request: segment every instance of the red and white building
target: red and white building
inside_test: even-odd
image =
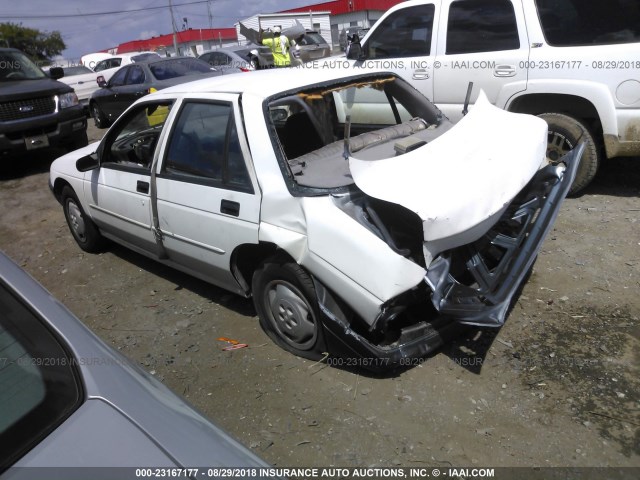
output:
[[[336,49],[339,44],[339,35],[342,30],[351,26],[371,27],[382,15],[385,11],[404,0],[334,0],[268,14],[259,14],[240,21],[246,26],[253,29],[272,27],[277,25],[283,28],[290,26],[297,20],[308,29],[317,31]],[[238,31],[238,38],[241,43],[246,40],[239,32],[239,25],[235,24]]]
[[[217,47],[231,45],[237,45],[238,39],[235,28],[190,29],[176,32],[176,42],[178,46],[178,55],[192,56],[196,56],[206,51]],[[142,51],[154,51],[163,56],[167,55],[174,56],[174,51],[173,34],[166,34],[142,40],[135,40],[123,43],[112,49],[108,49],[108,53],[117,54]]]

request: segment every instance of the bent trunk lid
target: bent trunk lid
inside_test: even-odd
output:
[[[507,112],[491,105],[482,91],[477,102],[469,114],[447,132],[428,144],[400,156],[378,160],[365,160],[349,157],[350,171],[357,186],[369,196],[401,205],[417,213],[423,222],[425,242],[433,242],[455,237],[470,231],[499,213],[525,186],[544,162],[546,157],[547,127],[545,122],[537,117]],[[485,232],[477,232],[478,237]]]

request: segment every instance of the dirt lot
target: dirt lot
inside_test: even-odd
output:
[[[0,248],[26,269],[100,336],[181,394],[269,462],[279,466],[640,466],[640,159],[611,160],[583,197],[568,200],[538,259],[535,272],[501,331],[471,331],[416,367],[380,379],[363,372],[341,370],[294,357],[274,346],[260,329],[250,300],[243,299],[171,270],[115,245],[101,255],[84,254],[73,241],[60,208],[47,188],[48,167],[55,153],[22,160],[23,166],[4,171],[0,183]],[[237,339],[251,347],[231,352],[222,351],[221,336]],[[100,133],[91,127],[90,136],[97,139]]]

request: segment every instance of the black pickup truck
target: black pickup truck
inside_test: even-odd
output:
[[[55,79],[63,77],[62,68],[51,68],[49,77],[18,49],[0,48],[0,161],[14,154],[50,147],[62,147],[71,151],[88,144],[86,129],[87,125],[85,114],[73,89]]]

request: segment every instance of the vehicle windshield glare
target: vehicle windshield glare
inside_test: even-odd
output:
[[[195,75],[203,73],[210,73],[212,70],[208,63],[201,60],[189,58],[183,59],[175,59],[158,62],[148,65],[154,77],[158,80],[166,80],[182,76]]]
[[[4,51],[0,53],[0,81],[29,80],[46,78],[44,72],[39,68],[24,54],[18,51]]]

